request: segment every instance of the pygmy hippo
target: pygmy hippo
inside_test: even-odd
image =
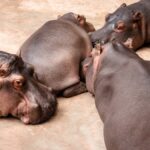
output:
[[[138,2],[127,6],[125,3],[120,6],[117,10],[110,14],[106,15],[105,19],[105,23],[103,27],[96,31],[91,34],[91,40],[93,44],[93,45],[98,42],[101,42],[99,43],[104,44],[108,42],[109,41],[117,41],[122,43],[129,48],[135,51],[139,48],[145,44],[150,42],[150,1],[148,0],[142,0]]]
[[[99,114],[101,118],[104,123],[104,137],[107,150],[150,150],[150,77],[150,61],[145,61],[138,56],[132,51],[121,44],[115,43],[117,44],[108,43],[102,47],[103,48],[92,50],[92,57],[85,61],[83,65],[85,68],[87,89],[95,96],[95,103]]]
[[[49,119],[54,113],[56,109],[57,103],[56,99],[53,93],[52,94],[52,89],[46,87],[40,83],[37,82],[34,77],[34,72],[33,68],[29,65],[23,62],[22,59],[15,55],[0,51],[0,104],[0,115],[1,117],[5,117],[10,115],[20,119],[23,123],[28,124],[37,124],[45,121]]]
[[[85,83],[81,82],[82,74],[80,71],[81,64],[80,62],[90,53],[92,48],[90,40],[87,32],[91,32],[95,30],[93,25],[87,22],[84,16],[82,16],[72,13],[67,13],[56,20],[48,21],[29,38],[23,45],[20,49],[20,55],[24,61],[34,66],[38,81],[47,86],[53,88],[56,93],[61,93],[64,97],[68,97],[76,95],[86,91]]]

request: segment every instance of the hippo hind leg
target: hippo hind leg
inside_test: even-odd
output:
[[[67,98],[70,97],[75,96],[82,93],[87,92],[86,86],[85,83],[84,83],[80,81],[80,82],[67,88],[63,91],[62,95]]]

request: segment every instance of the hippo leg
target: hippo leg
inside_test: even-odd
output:
[[[80,82],[74,85],[73,85],[70,87],[64,90],[62,94],[64,97],[70,97],[75,96],[82,93],[87,92],[86,86],[85,83],[84,83],[80,81]]]

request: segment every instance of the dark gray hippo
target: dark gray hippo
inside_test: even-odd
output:
[[[48,21],[29,38],[23,45],[20,49],[20,55],[24,61],[34,66],[38,81],[48,87],[52,87],[56,93],[61,93],[64,97],[68,97],[76,95],[82,93],[86,91],[86,86],[81,80],[82,76],[80,70],[81,62],[84,58],[88,56],[91,50],[91,43],[87,32],[91,32],[95,30],[92,24],[86,22],[85,17],[72,13],[67,13],[56,20]]]
[[[85,60],[83,64],[86,76],[86,82],[87,88],[95,97],[95,103],[99,114],[104,124],[104,138],[107,150],[150,150],[150,77],[150,61],[145,61],[142,59],[132,51],[121,44],[116,43],[116,44],[108,43],[99,49],[97,48],[92,51],[92,56]]]
[[[106,14],[105,22],[104,26],[91,34],[91,40],[93,44],[98,42],[102,44],[104,44],[110,41],[115,41],[120,42],[127,46],[129,48],[135,51],[139,48],[145,44],[150,43],[150,0],[142,0],[138,2],[127,6],[125,3],[123,4],[116,10],[114,12],[107,15]]]
[[[20,119],[23,123],[28,124],[37,124],[45,121],[49,119],[55,112],[57,104],[56,98],[52,92],[51,88],[48,88],[40,83],[37,82],[34,77],[34,71],[32,67],[26,63],[23,62],[22,59],[15,55],[0,51],[0,117],[6,117],[10,115]]]

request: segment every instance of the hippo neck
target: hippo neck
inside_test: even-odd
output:
[[[107,55],[102,62],[101,67],[98,71],[94,85],[95,96],[95,100],[96,106],[99,112],[101,118],[103,122],[104,122],[107,116],[109,108],[110,105],[113,100],[114,96],[115,89],[116,85],[118,85],[120,80],[122,76],[123,75],[121,74],[126,75],[126,68],[130,65],[136,68],[139,63],[141,60],[135,53],[129,50],[125,51],[125,49],[124,49],[120,51],[120,47],[119,50],[114,49],[116,50],[110,49],[108,50]],[[119,76],[118,80],[116,80],[116,76],[117,77]]]
[[[122,65],[123,66],[129,62],[129,61],[135,59],[133,58],[137,58],[134,60],[140,59],[140,58],[136,53],[131,50],[126,48],[122,45],[118,46],[120,44],[114,44],[112,48],[108,49],[102,61],[101,62],[100,68],[98,68],[97,76],[99,76],[99,74],[104,75],[110,74],[114,74],[115,73],[121,69],[122,69]]]

